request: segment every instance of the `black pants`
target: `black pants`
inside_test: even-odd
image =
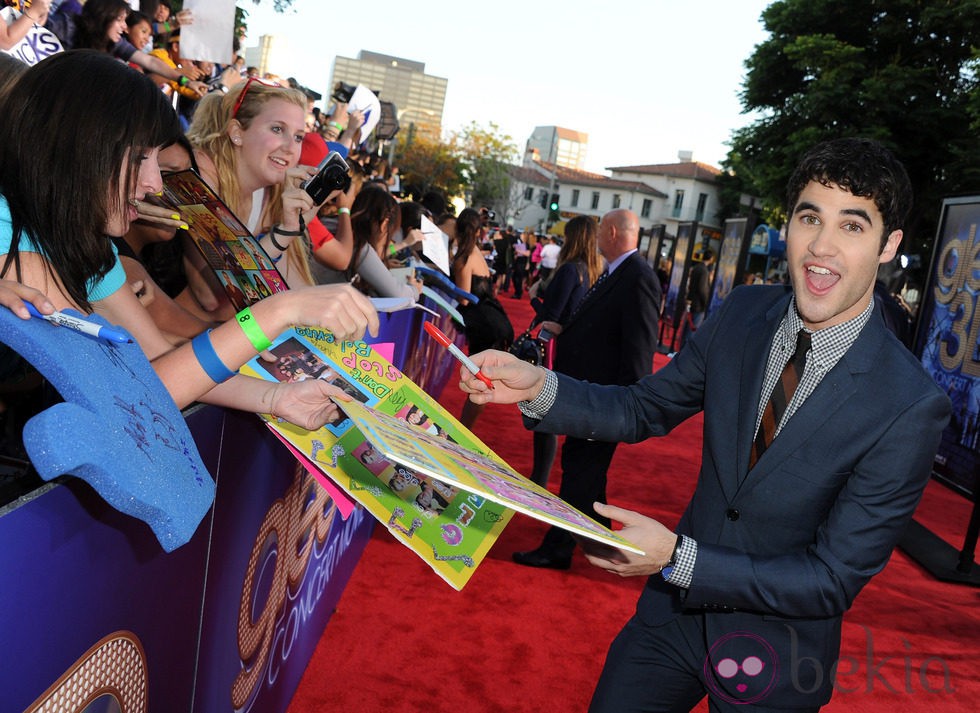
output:
[[[563,474],[559,494],[562,500],[608,527],[611,521],[598,515],[592,506],[595,501],[606,503],[607,472],[618,443],[566,437],[562,449],[561,461]],[[569,532],[553,526],[546,534],[542,546],[555,558],[570,557],[575,547],[575,541]]]
[[[682,614],[660,626],[646,625],[635,615],[617,636],[611,645],[589,709],[590,713],[688,713],[705,695],[709,695],[709,710],[713,713],[760,713],[764,711],[786,713],[786,709],[765,707],[766,700],[739,700],[720,694],[705,683],[704,668],[708,653],[701,614]],[[819,706],[792,709],[793,713],[815,713]]]
[[[525,257],[516,259],[512,268],[513,285],[515,298],[521,298],[523,295],[524,285],[527,275],[526,271],[527,261]]]
[[[534,431],[533,436],[533,466],[529,479],[542,487],[547,487],[550,473],[556,455],[558,439],[557,435]]]

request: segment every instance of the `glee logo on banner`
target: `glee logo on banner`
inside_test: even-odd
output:
[[[94,645],[84,654],[36,701],[27,708],[25,713],[58,713],[88,710],[93,706],[101,710],[111,708],[122,713],[146,713],[148,700],[146,656],[138,637],[130,631],[117,631],[105,637]]]
[[[29,65],[34,65],[49,56],[64,51],[61,43],[57,36],[50,31],[35,24],[21,41],[6,51],[18,59]],[[21,13],[10,7],[0,8],[0,16],[8,26],[20,17]]]
[[[273,671],[279,662],[287,658],[293,642],[306,620],[312,613],[330,578],[337,561],[349,545],[353,533],[364,514],[357,510],[350,519],[344,532],[323,549],[337,510],[328,494],[302,466],[297,464],[294,480],[283,497],[272,504],[256,536],[243,583],[238,621],[238,644],[242,667],[231,687],[231,699],[235,710],[244,709],[257,692],[264,673],[268,668],[270,684],[274,680]],[[313,571],[307,571],[312,558],[315,564]],[[307,583],[309,588],[301,596],[301,591]],[[280,659],[276,661],[275,650],[280,652]],[[271,567],[271,587],[267,578]]]
[[[980,319],[975,318],[976,296],[980,291],[980,281],[975,270],[980,262],[980,243],[975,242],[978,225],[972,224],[965,239],[951,239],[943,248],[936,262],[936,284],[934,295],[937,304],[946,305],[950,315],[957,315],[951,322],[949,333],[943,337],[944,348],[939,350],[941,366],[950,371],[961,369],[964,374],[975,377],[980,376],[980,365],[973,356],[976,344],[980,336]]]

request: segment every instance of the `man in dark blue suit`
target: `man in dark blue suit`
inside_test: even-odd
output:
[[[606,269],[563,325],[557,337],[554,367],[559,373],[598,384],[628,385],[651,373],[656,346],[661,295],[659,281],[646,261],[637,251],[639,236],[639,219],[631,210],[617,209],[604,215],[598,227],[597,245],[607,264]],[[618,442],[569,435],[562,446],[562,479],[559,496],[574,507],[609,526],[609,519],[594,512],[592,503],[606,503],[607,472]],[[553,526],[545,535],[542,545],[533,551],[513,553],[514,562],[529,566],[568,569],[576,542],[567,531]]]
[[[633,441],[665,434],[690,415],[704,411],[702,466],[694,494],[674,533],[655,520],[612,506],[595,505],[598,512],[625,524],[621,534],[647,554],[595,551],[587,555],[593,564],[624,576],[649,575],[636,612],[612,644],[591,705],[594,711],[686,711],[707,695],[713,711],[817,710],[830,699],[843,615],[863,586],[885,566],[929,479],[933,457],[950,410],[948,399],[876,315],[873,290],[877,266],[894,258],[912,193],[904,168],[886,149],[870,139],[841,139],[818,145],[803,158],[788,186],[787,262],[793,290],[776,285],[735,289],[666,367],[628,387],[591,385],[518,362],[509,355],[489,351],[473,358],[497,388],[490,391],[466,372],[460,384],[478,402],[517,402],[535,428],[599,439]]]

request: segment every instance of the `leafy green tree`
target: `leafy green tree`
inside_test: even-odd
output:
[[[395,163],[399,168],[402,184],[414,197],[419,198],[429,191],[438,191],[448,198],[461,194],[465,186],[464,166],[454,141],[444,142],[436,138],[423,134],[414,135],[414,131],[400,131],[397,137],[398,144]]]
[[[472,122],[454,135],[464,167],[469,204],[473,206],[486,206],[492,208],[502,215],[505,210],[509,197],[511,179],[509,173],[510,165],[517,159],[518,151],[511,137],[501,133],[497,124],[491,122],[488,128],[484,128]]]
[[[843,136],[865,136],[879,139],[903,160],[912,180],[917,200],[908,227],[906,249],[928,256],[942,196],[980,190],[980,143],[976,134],[980,122],[977,41],[980,36],[980,0],[782,0],[769,6],[761,15],[770,38],[758,45],[749,60],[741,98],[745,112],[761,112],[761,118],[734,133],[725,167],[734,174],[723,180],[727,210],[734,210],[737,193],[761,195],[770,211],[782,208],[785,185],[801,153],[820,140]]]
[[[469,206],[489,206],[502,214],[508,203],[511,184],[508,165],[518,151],[509,136],[500,134],[498,127],[492,123],[486,129],[472,122],[458,131],[450,133],[448,139],[442,140],[411,129],[398,132],[395,163],[399,168],[403,184],[409,187],[413,195],[420,196],[431,190],[441,191],[447,198],[464,195]]]

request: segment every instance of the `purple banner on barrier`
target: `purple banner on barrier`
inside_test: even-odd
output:
[[[217,478],[218,490],[210,552],[194,710],[209,713],[244,710],[271,711],[285,709],[371,531],[373,520],[358,508],[345,523],[323,489],[253,415],[229,412],[226,426],[237,435],[234,442],[256,444],[249,448],[230,447],[224,454]]]
[[[4,664],[0,671],[1,710],[22,711],[31,703],[57,699],[65,703],[59,710],[80,710],[87,694],[100,690],[120,693],[120,702],[133,703],[123,692],[133,690],[132,684],[142,682],[144,694],[152,696],[151,704],[121,710],[190,711],[210,519],[207,515],[189,543],[168,554],[163,551],[147,525],[110,507],[94,490],[80,480],[70,477],[42,488],[29,500],[12,504],[0,517],[0,566],[6,577],[0,592],[0,638],[4,643]],[[206,467],[215,468],[224,411],[208,408],[187,419]],[[103,665],[107,655],[114,662],[110,668]],[[90,669],[100,666],[97,676]]]

